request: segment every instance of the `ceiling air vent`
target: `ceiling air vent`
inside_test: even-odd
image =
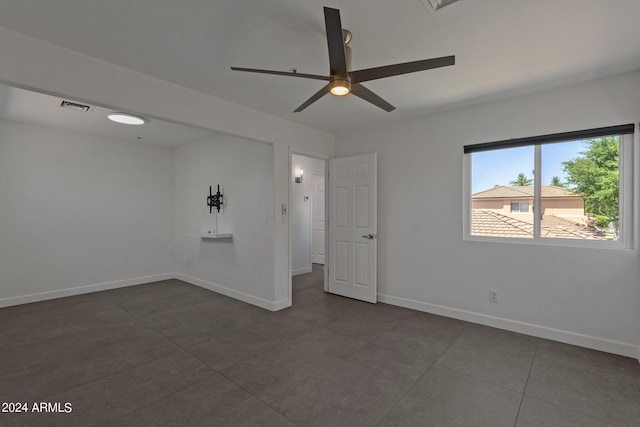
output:
[[[66,100],[62,100],[59,107],[63,108],[81,112],[89,112],[91,111],[93,107],[92,106],[71,101]]]
[[[429,13],[433,13],[437,11],[458,1],[460,0],[421,0],[424,5]]]

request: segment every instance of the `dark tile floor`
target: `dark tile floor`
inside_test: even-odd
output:
[[[336,426],[636,426],[640,425],[640,365],[634,360],[382,304],[372,305],[323,293],[321,269],[294,278],[294,307],[274,313],[174,280],[0,309],[0,402],[39,402],[72,403],[72,413],[0,413],[0,426],[91,426],[288,426],[303,425]]]

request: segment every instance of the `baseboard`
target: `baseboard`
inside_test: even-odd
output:
[[[271,311],[278,311],[292,306],[292,302],[291,299],[282,299],[284,300],[280,300],[273,303],[275,308]]]
[[[308,266],[310,267],[305,267],[297,269],[292,270],[291,275],[294,276],[298,275],[312,272],[312,266]]]
[[[640,360],[640,350],[637,345],[609,340],[592,336],[542,326],[488,315],[409,299],[382,294],[378,294],[378,301],[416,310],[466,321],[546,339],[552,340],[633,358]]]
[[[158,281],[173,279],[176,275],[172,273],[165,273],[167,274],[154,275],[134,278],[116,281],[93,284],[57,290],[24,295],[0,299],[0,308],[5,307],[36,302],[46,300],[59,298],[94,292],[141,284]]]
[[[276,301],[271,301],[232,289],[210,282],[197,278],[180,273],[175,273],[173,277],[186,282],[239,300],[272,311],[277,311],[290,306],[291,304],[290,300],[288,299]]]

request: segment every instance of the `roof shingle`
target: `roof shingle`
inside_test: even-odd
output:
[[[471,216],[471,235],[479,236],[533,238],[533,215],[524,215],[520,218],[516,218],[485,209],[472,209]],[[605,233],[598,230],[558,216],[544,214],[541,223],[541,237],[576,239],[605,240]]]
[[[472,194],[472,198],[476,199],[481,198],[511,198],[509,199],[525,197],[529,198],[534,196],[534,186],[497,186],[495,187]],[[541,197],[545,198],[556,197],[581,197],[581,196],[567,189],[550,185],[541,185]]]

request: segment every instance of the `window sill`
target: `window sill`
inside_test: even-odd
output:
[[[476,236],[468,235],[463,238],[464,241],[495,243],[503,243],[524,245],[560,247],[582,248],[589,249],[612,250],[630,251],[634,248],[630,245],[626,245],[621,241],[585,240],[554,238],[515,238],[487,236]]]

